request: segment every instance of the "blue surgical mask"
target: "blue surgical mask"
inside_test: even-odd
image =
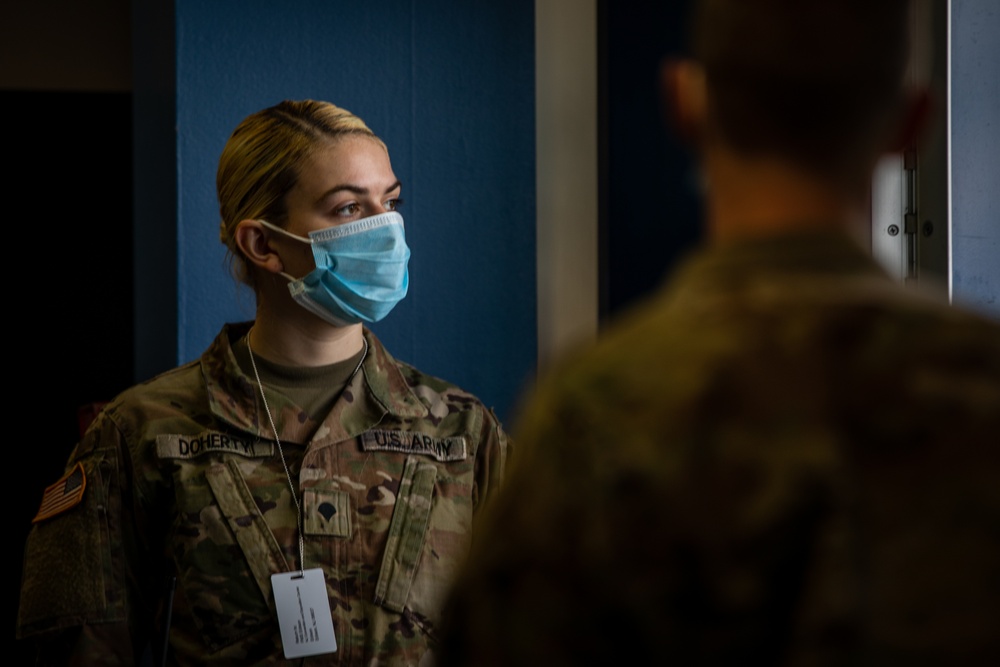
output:
[[[331,324],[342,326],[361,322],[373,323],[383,319],[406,294],[408,287],[408,262],[410,251],[405,241],[403,219],[399,213],[392,211],[312,232],[305,238],[290,233],[263,220],[258,221],[268,228],[311,246],[316,269],[299,279],[282,272],[289,281],[289,293],[298,304]]]

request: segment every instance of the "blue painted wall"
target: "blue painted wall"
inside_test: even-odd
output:
[[[159,261],[156,276],[137,277],[139,321],[136,344],[137,380],[198,356],[225,322],[253,318],[253,293],[237,286],[225,269],[214,183],[218,157],[231,131],[246,115],[284,99],[314,98],[330,101],[359,115],[387,143],[395,172],[402,182],[408,242],[412,249],[409,296],[374,330],[395,356],[472,391],[505,417],[534,370],[536,355],[534,76],[534,5],[530,0],[385,0],[378,2],[334,3],[318,0],[276,3],[265,0],[174,0],[172,53],[151,55],[143,40],[169,30],[170,17],[145,18],[137,8],[135,49],[147,53],[137,57],[136,108],[171,115],[152,101],[156,90],[168,85],[173,66],[175,134],[166,120],[137,119],[137,136],[145,127],[161,146],[137,157],[137,192],[170,190],[169,178],[160,186],[149,176],[162,167],[148,158],[170,161],[171,142],[175,151],[175,213],[136,204],[139,234],[155,219],[157,242],[137,241],[137,275],[167,255],[162,226],[173,226],[177,259]],[[176,265],[176,296],[172,298],[163,263]],[[164,312],[176,303],[176,323]]]
[[[1000,77],[996,74],[1000,60],[1000,4],[992,0],[952,0],[951,71],[951,183],[952,217],[951,243],[953,300],[1000,319],[1000,177]]]

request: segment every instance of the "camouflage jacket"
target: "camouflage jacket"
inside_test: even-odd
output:
[[[81,463],[86,485],[79,503],[34,525],[27,543],[17,632],[19,637],[36,637],[49,652],[74,652],[82,664],[131,664],[146,643],[158,655],[166,610],[170,604],[168,664],[283,664],[270,575],[300,568],[298,519],[285,470],[253,377],[242,373],[230,347],[249,325],[228,325],[201,358],[126,391],[105,407],[73,452],[66,471]],[[280,394],[267,391],[267,400],[302,511],[305,568],[321,567],[324,573],[338,647],[336,653],[304,659],[304,665],[423,665],[432,662],[443,596],[470,544],[474,517],[499,485],[508,451],[507,439],[495,416],[470,394],[392,358],[371,332],[364,332],[370,349],[361,367],[321,423],[314,423]]]
[[[547,370],[512,431],[519,450],[497,501],[487,510],[448,612],[438,666],[707,665],[1000,665],[1000,324],[894,284],[864,250],[840,235],[818,234],[769,239],[699,252],[682,264],[665,287],[607,329],[599,341]]]

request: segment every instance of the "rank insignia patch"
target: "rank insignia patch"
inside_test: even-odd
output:
[[[82,464],[78,462],[63,478],[45,489],[39,511],[31,522],[36,523],[49,518],[75,506],[81,501],[86,485],[86,478]]]

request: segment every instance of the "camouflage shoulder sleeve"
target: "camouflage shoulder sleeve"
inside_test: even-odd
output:
[[[110,661],[114,655],[127,656],[123,662],[131,662],[133,653],[128,612],[135,607],[127,586],[129,578],[125,550],[124,525],[130,522],[127,506],[128,455],[113,422],[101,414],[71,454],[63,477],[46,488],[26,542],[16,632],[17,639],[37,642],[42,655],[63,656],[82,650],[100,658],[101,664],[118,664]],[[92,665],[86,655],[74,655],[71,663],[79,660]]]
[[[476,458],[476,487],[474,499],[474,510],[476,514],[488,501],[494,497],[501,486],[513,447],[496,414],[492,411],[484,408],[485,416],[483,420],[481,437]]]

